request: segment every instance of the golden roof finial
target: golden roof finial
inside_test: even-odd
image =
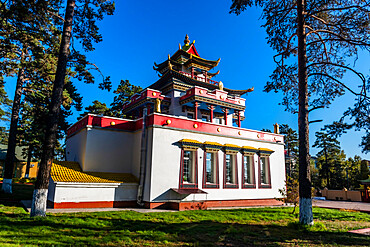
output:
[[[218,85],[219,86],[219,90],[223,91],[224,87],[222,81],[220,81]]]
[[[168,65],[170,70],[172,70],[172,65],[170,61],[168,61]]]
[[[182,48],[180,42],[179,44],[179,48],[181,51]]]
[[[190,42],[188,34],[186,34],[184,42],[185,45],[189,45]]]
[[[168,56],[168,60],[172,59],[171,58],[169,53]]]

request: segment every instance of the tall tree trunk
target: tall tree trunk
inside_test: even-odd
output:
[[[304,12],[305,12],[305,0],[300,0],[297,2],[298,26],[297,30],[298,42],[298,70],[299,104],[298,122],[299,130],[299,195],[300,199],[299,204],[299,219],[301,224],[313,224],[312,204],[311,193],[310,165],[309,142],[308,104],[308,96],[307,73],[307,69],[306,40]]]
[[[327,180],[327,186],[326,184],[327,188],[331,189],[329,188],[331,188],[330,183],[329,166],[327,160],[327,148],[325,143],[324,142],[324,147],[325,163],[325,168]]]
[[[66,9],[65,18],[59,54],[55,80],[54,82],[51,101],[49,108],[45,137],[43,145],[43,151],[40,164],[32,202],[31,212],[31,216],[45,216],[46,214],[47,193],[48,189],[51,166],[53,161],[54,151],[56,141],[56,137],[58,125],[58,121],[60,116],[60,107],[62,103],[62,97],[67,64],[69,52],[72,28],[75,4],[75,0],[68,0]]]
[[[23,90],[24,76],[24,68],[21,67],[18,71],[18,76],[16,84],[16,88],[13,102],[11,120],[9,133],[7,153],[6,156],[4,168],[5,169],[3,182],[2,189],[3,192],[10,194],[12,193],[12,181],[14,169],[16,144],[17,130],[19,116],[21,101],[22,94]],[[24,57],[23,53],[22,53],[20,66],[22,66],[22,64]]]
[[[30,167],[31,163],[32,153],[32,146],[30,145],[28,149],[27,160],[26,168],[25,177],[28,178],[29,176]]]

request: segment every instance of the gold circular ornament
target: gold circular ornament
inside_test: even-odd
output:
[[[111,122],[110,123],[111,126],[113,126],[117,124],[113,121]]]
[[[199,93],[202,94],[203,92],[203,90],[199,90]]]
[[[198,124],[194,124],[193,126],[194,128],[198,128]]]
[[[241,133],[242,132],[238,131],[238,135],[241,135]]]
[[[260,138],[260,134],[257,134],[257,137]]]
[[[173,122],[169,119],[167,120],[166,121],[166,122],[168,125],[172,123]]]
[[[155,96],[156,96],[156,92],[153,92],[152,95]]]
[[[221,132],[221,129],[219,128],[216,129],[218,130],[216,131]]]

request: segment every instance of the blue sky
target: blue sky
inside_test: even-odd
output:
[[[265,29],[261,27],[260,10],[256,8],[252,8],[238,16],[228,13],[231,1],[211,0],[197,1],[193,0],[183,1],[164,0],[160,1],[147,1],[116,1],[116,10],[115,15],[106,17],[100,24],[100,30],[103,36],[103,41],[95,46],[96,50],[88,54],[89,59],[98,65],[105,75],[110,75],[115,89],[121,79],[127,79],[132,83],[146,88],[157,80],[158,76],[152,67],[155,62],[159,63],[165,60],[168,54],[173,54],[178,48],[179,43],[183,44],[184,36],[188,34],[191,40],[195,40],[196,47],[201,57],[212,60],[222,59],[215,71],[220,70],[220,74],[214,80],[221,80],[227,88],[240,89],[255,88],[254,92],[250,93],[246,96],[246,117],[241,127],[259,130],[263,128],[272,129],[275,122],[288,124],[297,130],[297,116],[284,111],[284,107],[279,104],[282,98],[281,93],[263,93],[263,88],[274,68],[272,57],[276,53],[267,45]],[[315,123],[310,126],[310,143],[315,142],[314,133],[327,124],[338,119],[345,109],[353,104],[353,97],[347,93],[332,104],[330,108],[316,111],[310,116],[310,120],[323,119],[323,123]],[[97,85],[85,85],[81,83],[76,86],[83,98],[84,107],[90,105],[92,101],[97,100],[110,104],[113,99],[113,93],[99,90]],[[370,159],[370,155],[362,154],[359,145],[362,133],[352,131],[339,139],[347,156],[359,155],[363,158]],[[361,56],[357,64],[360,70],[369,75],[369,56]],[[10,96],[14,96],[13,87],[9,82],[6,88]],[[69,120],[73,123],[79,115],[77,111]],[[312,154],[316,153],[317,149],[311,149]],[[352,80],[351,76],[345,79]]]

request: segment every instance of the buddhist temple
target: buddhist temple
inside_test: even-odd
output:
[[[284,188],[285,175],[284,140],[275,126],[275,133],[270,133],[242,128],[240,123],[245,119],[246,95],[253,91],[253,87],[238,90],[227,88],[227,83],[215,80],[220,71],[215,71],[221,59],[209,60],[201,57],[195,46],[186,35],[183,45],[179,44],[178,50],[160,63],[154,63],[153,67],[159,78],[156,82],[133,96],[124,105],[122,109],[127,118],[117,118],[88,114],[69,128],[66,141],[66,160],[52,166],[48,198],[49,206],[56,208],[91,207],[130,207],[167,208],[181,210],[221,207],[277,205],[282,204],[275,199],[281,197],[279,190]]]

